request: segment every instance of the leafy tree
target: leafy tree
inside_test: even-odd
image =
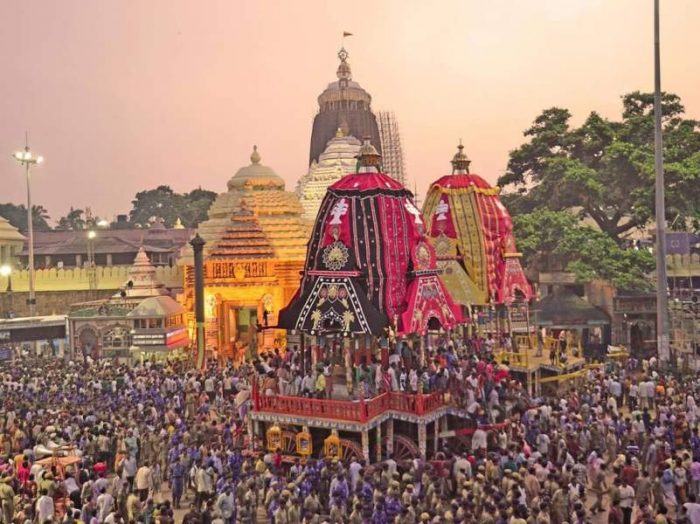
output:
[[[201,187],[183,195],[187,203],[187,207],[181,217],[183,224],[188,227],[195,227],[201,222],[208,218],[208,211],[211,205],[217,196],[216,192],[205,190]]]
[[[199,223],[207,218],[207,211],[217,194],[200,188],[184,194],[177,193],[168,186],[162,185],[155,189],[138,192],[132,202],[132,209],[130,213],[130,223],[142,227],[146,227],[155,219],[162,219],[166,227],[173,227],[179,218],[186,227],[196,227]]]
[[[130,222],[145,227],[151,223],[154,219],[162,219],[167,227],[172,227],[175,223],[180,213],[184,208],[184,204],[182,196],[177,194],[168,185],[161,185],[155,189],[138,192],[132,202],[132,209],[130,213]]]
[[[83,216],[85,212],[81,209],[74,209],[72,205],[67,215],[59,219],[56,229],[65,231],[72,230],[81,230],[86,228],[86,221]]]
[[[28,231],[27,214],[27,208],[24,204],[17,205],[10,203],[0,204],[0,216],[5,218],[15,227],[24,232]],[[32,205],[32,215],[33,227],[35,231],[47,231],[51,230],[49,223],[50,217],[46,209],[41,205]]]
[[[570,125],[571,115],[568,110],[556,107],[545,110],[524,133],[530,141],[511,152],[507,170],[497,183],[511,194],[504,195],[504,202],[514,214],[531,212],[540,207],[556,210],[574,210],[579,216],[591,218],[604,233],[618,243],[629,232],[648,224],[654,216],[654,147],[653,94],[636,92],[622,96],[623,112],[621,121],[611,121],[593,111],[578,129]],[[680,229],[700,220],[700,124],[696,121],[683,118],[684,108],[676,94],[663,94],[662,101],[667,220]]]
[[[580,219],[566,211],[556,211],[540,208],[530,213],[520,214],[513,217],[514,229],[519,249],[523,254],[523,261],[527,266],[542,270],[556,265],[575,274],[578,282],[588,282],[594,279],[605,279],[619,288],[631,290],[635,289],[644,290],[651,288],[651,282],[647,275],[655,268],[653,255],[648,250],[625,249],[607,234],[590,226],[582,225]]]

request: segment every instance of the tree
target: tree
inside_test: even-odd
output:
[[[578,282],[589,282],[595,279],[602,279],[610,282],[618,288],[630,290],[647,290],[651,288],[651,282],[648,275],[655,267],[655,260],[648,250],[626,249],[604,232],[582,224],[579,218],[566,211],[556,211],[540,208],[530,213],[520,214],[513,217],[514,230],[518,243],[518,248],[523,254],[523,261],[526,266],[538,269],[547,269],[552,267],[552,259],[556,259],[556,264],[566,270],[574,273]]]
[[[215,192],[204,190],[200,188],[184,194],[175,193],[169,186],[162,185],[155,189],[138,192],[132,202],[132,209],[129,215],[131,224],[146,227],[155,219],[162,219],[166,227],[172,227],[180,219],[186,227],[195,227],[202,221],[207,219],[207,211],[216,196]]]
[[[59,219],[56,229],[65,231],[72,230],[81,230],[86,228],[86,222],[83,216],[85,212],[81,209],[74,209],[72,205],[67,215]]]
[[[154,219],[162,219],[167,227],[172,227],[176,222],[178,217],[184,208],[184,204],[182,196],[177,194],[168,185],[161,185],[155,189],[138,192],[132,202],[132,209],[129,215],[132,223],[145,227],[149,225]]]
[[[653,95],[635,92],[622,97],[623,107],[622,121],[610,121],[593,111],[579,128],[570,127],[570,111],[556,107],[545,110],[524,133],[530,141],[511,152],[507,170],[497,183],[510,193],[504,194],[504,203],[515,213],[528,213],[542,207],[554,210],[574,210],[579,216],[591,218],[605,234],[618,243],[629,233],[648,224],[654,216],[654,148]],[[684,108],[676,95],[664,93],[662,97],[664,148],[664,164],[666,179],[667,220],[676,227],[684,228],[691,223],[700,221],[700,124],[696,121],[683,118]]]
[[[185,211],[181,217],[183,224],[188,227],[195,227],[201,222],[208,218],[208,211],[211,205],[217,196],[216,192],[204,190],[200,187],[184,195],[187,205]]]
[[[16,228],[23,232],[28,232],[27,213],[27,208],[24,204],[17,205],[10,203],[0,204],[0,216],[4,217]],[[33,227],[35,231],[50,231],[51,228],[48,222],[50,219],[48,212],[42,205],[32,205],[32,212]]]

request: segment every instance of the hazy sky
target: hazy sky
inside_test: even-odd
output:
[[[28,129],[32,148],[47,158],[34,177],[34,199],[58,219],[72,204],[112,218],[115,213],[128,212],[134,192],[167,183],[180,192],[200,186],[222,192],[235,169],[247,163],[253,144],[258,144],[264,163],[273,167],[286,181],[289,190],[306,170],[312,119],[317,107],[316,97],[335,76],[342,30],[356,34],[346,41],[355,80],[373,95],[373,109],[391,109],[396,113],[402,133],[410,183],[422,194],[430,181],[446,173],[458,139],[462,136],[474,170],[493,183],[506,167],[508,152],[522,142],[522,133],[543,108],[557,105],[569,108],[579,123],[592,108],[612,118],[620,114],[620,94],[653,88],[652,0],[354,0],[350,1],[132,0],[1,0],[0,15],[0,202],[25,199],[24,177],[9,155],[23,145],[24,131]],[[662,0],[663,89],[680,94],[691,117],[700,118],[700,0]]]

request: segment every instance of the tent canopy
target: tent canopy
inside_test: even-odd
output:
[[[538,325],[556,328],[576,328],[605,325],[610,324],[610,319],[604,311],[592,305],[568,289],[563,288],[557,290],[535,303],[532,309],[536,312]]]

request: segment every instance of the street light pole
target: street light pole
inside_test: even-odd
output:
[[[656,176],[655,183],[656,250],[657,277],[656,294],[657,318],[657,347],[660,363],[670,365],[669,334],[666,255],[666,230],[662,134],[662,127],[660,53],[660,17],[659,0],[654,0],[654,63],[655,67],[654,86],[654,132],[655,172]]]
[[[35,277],[34,256],[34,243],[33,220],[31,197],[31,166],[39,164],[43,162],[43,157],[39,156],[34,157],[31,152],[27,143],[24,150],[15,153],[14,157],[19,163],[25,167],[27,187],[27,218],[29,237],[29,299],[26,301],[29,306],[29,315],[32,317],[36,315]]]

